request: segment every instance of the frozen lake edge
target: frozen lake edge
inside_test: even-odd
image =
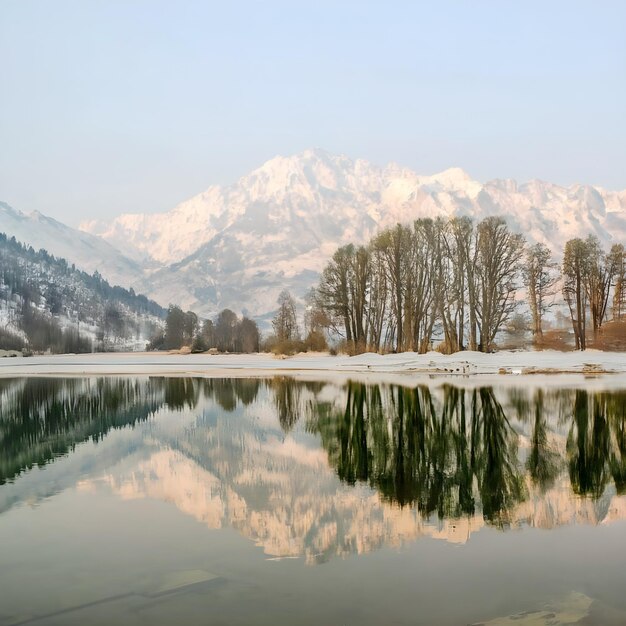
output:
[[[592,384],[607,387],[626,387],[626,353],[589,350],[584,352],[530,351],[505,351],[489,354],[467,351],[445,356],[433,351],[425,354],[409,353],[383,355],[367,353],[352,357],[315,353],[301,354],[286,358],[279,358],[269,354],[180,354],[152,352],[83,354],[0,358],[0,377],[45,376],[153,375],[162,376],[241,377],[262,377],[285,375],[316,379],[370,379],[407,384],[434,379],[442,381],[453,379],[458,383],[476,381],[483,383],[516,384],[547,385],[560,384]]]

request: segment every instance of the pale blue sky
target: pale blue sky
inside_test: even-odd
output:
[[[104,217],[127,211],[163,211],[214,183],[229,183],[273,156],[318,147],[383,164],[391,159],[425,174],[458,165],[480,180],[499,177],[540,178],[563,184],[587,182],[615,189],[626,188],[626,2],[529,1],[367,2],[318,1],[212,2],[133,0],[0,0],[0,198],[25,211],[37,209],[73,225],[88,217]]]

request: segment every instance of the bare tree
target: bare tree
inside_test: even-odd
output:
[[[179,349],[183,344],[185,320],[185,314],[179,306],[175,305],[170,305],[166,318],[165,341],[164,345],[165,349]]]
[[[279,306],[278,310],[272,322],[273,329],[277,339],[279,342],[295,340],[299,338],[299,332],[297,324],[296,311],[296,305],[295,301],[291,295],[287,290],[283,290],[279,295],[277,302]]]
[[[236,351],[236,339],[238,320],[237,316],[231,309],[224,309],[219,314],[214,326],[214,335],[216,346],[221,352],[232,352]]]
[[[192,344],[197,332],[199,323],[197,315],[191,311],[187,311],[184,315],[183,338],[183,345],[190,346]]]
[[[331,329],[343,336],[349,343],[353,340],[351,316],[350,285],[353,281],[352,272],[353,268],[352,259],[354,252],[354,246],[349,245],[340,248],[335,252],[332,258],[323,271],[317,291],[317,296],[320,306],[327,312]]]
[[[526,255],[526,261],[523,271],[523,275],[527,290],[532,318],[532,327],[535,340],[543,336],[542,326],[543,317],[549,306],[548,299],[556,294],[556,286],[560,278],[558,270],[558,264],[553,260],[551,250],[544,244],[538,243],[528,249]]]
[[[346,245],[337,250],[323,272],[317,292],[317,300],[328,315],[328,320],[332,329],[345,338],[351,350],[364,350],[367,344],[370,321],[368,317],[368,298],[371,273],[370,260],[371,250],[363,246],[356,248],[352,245]]]
[[[389,292],[389,283],[387,275],[384,270],[385,262],[380,250],[371,245],[370,248],[370,279],[368,305],[366,313],[368,322],[367,325],[369,333],[368,338],[368,344],[374,351],[380,351],[383,341],[383,335],[387,323]]]
[[[565,246],[562,272],[563,276],[563,286],[562,290],[564,298],[569,308],[577,349],[586,350],[586,323],[587,293],[585,289],[585,281],[588,263],[588,247],[583,240],[577,238],[568,241]]]
[[[480,331],[482,351],[490,351],[493,347],[497,333],[509,319],[516,306],[515,297],[517,289],[516,281],[520,271],[520,262],[523,255],[525,242],[522,235],[512,233],[502,218],[496,217],[488,217],[477,226],[477,271],[480,294]]]
[[[440,311],[439,302],[441,294],[442,277],[441,272],[441,240],[440,233],[444,226],[443,220],[421,219],[414,223],[408,249],[405,253],[407,257],[408,265],[406,272],[404,324],[405,322],[405,342],[404,349],[417,351],[421,353],[426,352],[430,346],[433,327]]]
[[[604,252],[597,237],[591,235],[584,241],[587,249],[587,265],[585,275],[585,287],[587,294],[595,338],[598,334],[606,315],[610,291],[617,269],[617,258]]]
[[[405,347],[405,335],[404,330],[405,314],[405,301],[409,264],[409,253],[411,242],[411,232],[408,227],[397,224],[394,228],[383,231],[374,239],[373,244],[383,263],[383,267],[388,279],[391,305],[390,309],[391,315],[388,325],[388,340],[394,343],[396,352],[401,352]]]
[[[619,321],[626,312],[626,251],[623,244],[616,244],[612,246],[610,254],[615,267],[613,306],[613,319]]]
[[[245,353],[259,352],[260,334],[256,321],[246,317],[244,317],[238,324],[237,329],[237,345],[238,351]]]
[[[353,325],[352,334],[354,341],[356,351],[364,351],[366,347],[368,331],[368,321],[366,313],[370,278],[370,252],[368,248],[361,246],[353,254],[352,265],[353,283],[350,288],[351,292],[350,299],[352,306],[351,320]]]
[[[478,293],[477,269],[478,261],[478,250],[476,234],[471,218],[466,217],[451,219],[451,228],[455,245],[455,254],[452,258],[455,265],[455,287],[459,307],[463,307],[464,292],[467,296],[469,345],[469,350],[478,350],[478,316],[480,304]],[[460,347],[464,345],[464,328],[465,322],[462,309],[460,313],[458,338]]]

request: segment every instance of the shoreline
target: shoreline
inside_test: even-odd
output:
[[[465,385],[476,383],[534,386],[573,385],[608,387],[626,387],[626,353],[589,350],[584,352],[566,352],[547,351],[537,352],[505,351],[488,354],[467,351],[446,356],[432,351],[426,354],[408,353],[382,355],[367,353],[352,357],[310,353],[281,358],[268,354],[178,354],[153,352],[76,354],[5,358],[0,359],[0,378],[80,376],[183,376],[221,378],[288,376],[311,380],[366,380],[381,382],[393,382],[404,385],[425,383],[434,384],[454,383]]]

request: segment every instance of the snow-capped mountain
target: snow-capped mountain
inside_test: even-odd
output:
[[[383,227],[427,216],[469,215],[478,220],[489,215],[502,215],[531,242],[544,241],[559,252],[567,239],[594,233],[607,245],[617,241],[626,242],[626,191],[614,192],[587,185],[560,186],[536,180],[521,184],[511,180],[476,181],[458,167],[426,177],[392,163],[384,167],[315,149],[290,157],[276,157],[229,186],[214,186],[168,212],[154,215],[122,215],[109,222],[86,222],[80,228],[128,252],[129,245],[135,249],[131,256],[163,265],[137,286],[161,303],[176,302],[208,314],[226,306],[259,316],[273,310],[278,292],[286,287],[301,295],[314,283],[317,275],[337,246],[350,242],[363,243]]]
[[[163,214],[123,214],[110,221],[84,222],[78,231],[37,213],[25,215],[0,202],[0,230],[36,248],[42,247],[90,272],[97,270],[112,283],[130,286],[165,305],[174,302],[208,316],[225,307],[262,318],[274,309],[279,292],[286,287],[301,297],[316,281],[319,272],[337,247],[349,242],[364,243],[382,228],[421,217],[468,215],[478,220],[490,215],[505,215],[513,229],[523,233],[530,242],[544,241],[559,254],[566,240],[595,233],[607,247],[614,242],[626,242],[626,191],[614,192],[587,185],[563,186],[536,180],[521,184],[509,179],[479,183],[458,167],[425,177],[393,163],[384,167],[315,149],[288,157],[276,157],[229,186],[214,186]]]
[[[0,202],[0,233],[4,233],[22,243],[31,246],[36,250],[43,248],[56,257],[66,259],[69,263],[73,263],[80,269],[89,273],[99,272],[113,284],[129,287],[138,282],[143,275],[144,270],[140,265],[124,256],[120,251],[101,238],[65,225],[36,211],[26,214],[13,208],[4,202]]]

